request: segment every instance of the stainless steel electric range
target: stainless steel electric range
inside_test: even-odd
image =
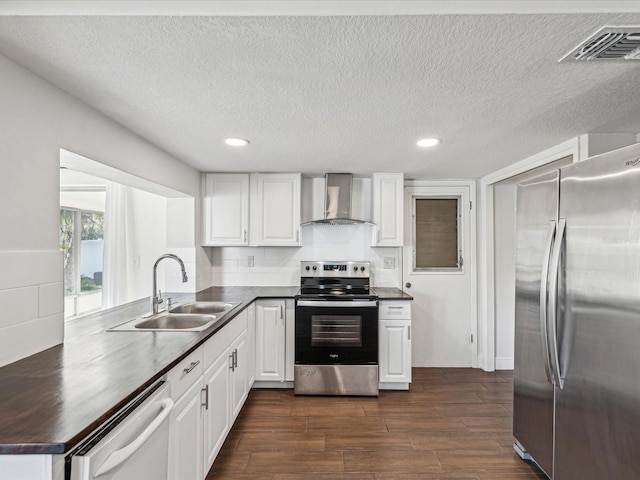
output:
[[[359,395],[378,396],[378,303],[376,294],[370,287],[370,262],[343,261],[339,262],[305,261],[301,263],[301,288],[296,298],[295,323],[295,346],[294,391],[295,395]]]

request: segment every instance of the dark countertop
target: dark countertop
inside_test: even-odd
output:
[[[299,289],[295,287],[213,287],[194,294],[167,294],[176,302],[194,301],[223,301],[240,304],[203,332],[105,332],[110,328],[149,311],[148,298],[65,323],[64,343],[0,368],[0,454],[59,454],[67,452],[100,425],[175,366],[182,359],[207,340],[256,299],[279,298],[293,298]],[[381,300],[412,300],[410,296],[398,289],[390,288],[374,288]]]
[[[399,289],[395,288],[381,287],[373,287],[374,292],[378,296],[378,300],[413,300],[412,296]]]

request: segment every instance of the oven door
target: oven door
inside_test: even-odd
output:
[[[367,300],[341,300],[337,301],[325,300],[297,300],[295,319],[295,365],[378,365],[378,302]]]

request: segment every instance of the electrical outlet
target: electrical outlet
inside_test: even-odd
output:
[[[254,257],[253,255],[249,255],[248,257],[247,255],[247,267],[254,267]]]
[[[396,267],[396,261],[395,257],[384,257],[384,269],[395,269]]]

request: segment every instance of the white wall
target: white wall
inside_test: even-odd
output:
[[[200,194],[200,182],[198,172],[76,99],[4,57],[0,56],[0,163],[3,173],[0,177],[0,222],[0,312],[0,366],[63,342],[63,320],[62,255],[59,248],[59,173],[60,149],[64,148],[103,163],[198,198]],[[197,248],[198,261],[208,265],[207,253]],[[210,268],[203,269],[202,288],[208,286]],[[199,215],[199,202],[196,202],[196,215]]]
[[[129,227],[127,231],[127,259],[118,259],[126,263],[126,269],[120,270],[127,273],[127,302],[151,296],[151,282],[153,264],[159,256],[166,252],[165,232],[166,224],[166,199],[162,197],[136,189],[131,189],[127,198],[127,206],[128,210],[127,221]],[[159,272],[158,278],[164,278],[164,272]]]
[[[504,181],[494,185],[494,237],[495,241],[494,264],[496,281],[495,296],[496,338],[495,369],[513,369],[514,347],[515,286],[515,230],[516,186],[515,182]]]
[[[635,143],[638,141],[635,134],[601,133],[603,134],[594,133],[586,134],[579,137],[580,147],[580,161],[596,155],[612,151]]]
[[[196,255],[204,250],[200,248],[193,248],[196,243],[195,230],[194,203],[199,203],[199,199],[189,198],[169,198],[166,202],[166,221],[165,252],[176,254],[183,260],[189,279],[187,283],[183,283],[181,271],[177,262],[169,260],[163,260],[164,265],[164,279],[162,284],[165,291],[170,292],[194,292],[212,285],[211,276],[211,264],[209,259],[203,252],[202,256],[205,261],[201,266],[196,264]],[[210,279],[207,284],[203,279],[203,275]]]

